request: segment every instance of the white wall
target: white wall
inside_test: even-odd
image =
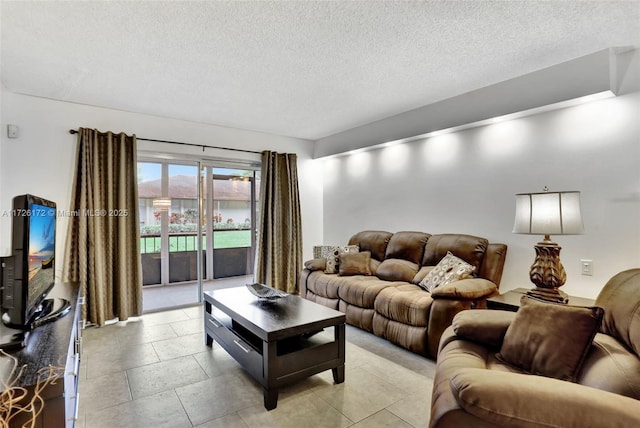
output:
[[[530,286],[528,270],[534,258],[533,245],[542,237],[512,234],[515,193],[537,191],[547,184],[552,190],[581,190],[585,234],[578,236],[555,236],[556,241],[563,247],[561,256],[569,277],[564,290],[571,294],[595,297],[608,278],[620,270],[640,266],[640,115],[640,94],[634,93],[583,105],[345,157],[312,160],[312,145],[308,141],[49,100],[15,94],[0,86],[0,212],[10,208],[13,195],[33,193],[55,201],[64,209],[68,207],[74,170],[75,138],[67,131],[81,126],[136,134],[140,137],[183,141],[261,151],[265,149],[298,153],[305,258],[310,258],[312,246],[321,243],[343,243],[355,232],[366,229],[419,230],[434,233],[454,232],[475,234],[510,245],[501,289]],[[139,142],[140,150],[202,154],[201,149]],[[0,256],[10,253],[11,218],[0,216]],[[579,275],[580,258],[594,259],[595,275],[590,277]],[[56,249],[62,253],[66,236],[67,219],[60,218]],[[20,125],[20,138],[11,140],[6,137],[6,124]],[[207,156],[240,158],[240,154],[207,149]],[[243,157],[256,159],[255,154]]]
[[[270,150],[281,152],[297,153],[304,243],[313,243],[322,240],[322,183],[319,179],[322,164],[311,159],[313,147],[310,141],[222,127],[56,101],[11,93],[2,87],[2,107],[0,149],[0,212],[11,209],[13,195],[31,193],[55,201],[60,209],[69,209],[75,162],[76,135],[69,134],[67,130],[82,127],[98,128],[103,131],[125,132],[140,137],[246,149],[255,151]],[[203,149],[139,141],[138,150],[180,153],[203,156]],[[0,256],[10,255],[11,217],[0,217]],[[207,149],[204,155],[221,158],[253,160],[260,162],[260,155]],[[59,217],[56,244],[57,254],[63,254],[68,218]],[[16,139],[6,139],[6,124],[14,124],[20,126],[20,137]],[[311,258],[311,247],[305,244],[305,258]],[[61,273],[62,263],[58,263],[57,276]]]
[[[640,265],[640,92],[618,97],[394,146],[323,160],[324,192],[324,244],[344,243],[355,232],[367,229],[424,231],[431,233],[468,233],[488,238],[491,242],[503,242],[509,246],[501,290],[532,286],[527,273],[535,254],[532,246],[543,237],[512,234],[515,208],[515,193],[541,191],[546,184],[551,190],[578,190],[582,192],[582,207],[585,232],[582,236],[552,236],[563,248],[560,256],[569,277],[563,290],[573,295],[595,297],[608,279],[617,272]],[[581,276],[579,270],[579,259],[593,259],[594,277]]]

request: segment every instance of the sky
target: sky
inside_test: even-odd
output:
[[[138,162],[137,170],[138,178],[138,182],[144,182],[152,180],[156,180],[161,178],[161,163],[142,162]],[[169,164],[169,176],[182,175],[193,175],[197,174],[197,166],[189,165]],[[217,174],[234,175],[232,174],[242,175],[246,171],[241,170],[220,168],[214,168],[213,172]]]

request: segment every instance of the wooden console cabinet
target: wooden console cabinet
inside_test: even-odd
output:
[[[516,288],[497,296],[491,297],[487,299],[487,309],[503,310],[515,312],[520,308],[520,299],[530,290],[525,288]],[[592,306],[595,304],[595,300],[588,298],[569,296],[569,300],[568,305],[585,306]]]
[[[46,387],[41,393],[44,403],[42,412],[36,420],[35,427],[40,428],[73,428],[77,419],[79,399],[77,391],[82,343],[81,306],[84,300],[78,296],[78,284],[68,283],[59,283],[54,286],[50,296],[64,298],[70,301],[72,305],[70,313],[55,321],[40,326],[31,331],[25,347],[8,353],[17,359],[20,366],[27,366],[24,371],[16,386],[24,387],[31,397],[37,381],[39,369],[50,366],[64,366],[64,376]],[[0,376],[4,378],[8,374],[4,371],[8,368],[7,357],[0,357]],[[27,418],[15,417],[11,422],[11,427],[21,427]]]

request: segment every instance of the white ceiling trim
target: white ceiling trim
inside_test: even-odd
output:
[[[551,109],[566,107],[568,102],[577,99],[596,99],[595,95],[613,95],[618,91],[619,83],[616,49],[606,49],[601,51],[467,93],[404,113],[318,140],[315,146],[314,159],[366,148],[379,147],[394,143],[411,141],[428,136],[443,130],[460,129],[487,124],[491,119],[524,112],[532,114]],[[620,55],[629,55],[628,51]]]

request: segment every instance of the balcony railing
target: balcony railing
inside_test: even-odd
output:
[[[214,247],[213,251],[214,263],[214,278],[220,278],[248,274],[252,273],[253,262],[251,258],[251,230],[238,228],[230,228],[213,231]],[[191,232],[169,233],[169,283],[197,280],[197,233]],[[140,235],[140,247],[144,285],[151,285],[160,284],[161,256],[161,235],[157,233]],[[206,246],[206,235],[202,236],[203,262]],[[204,261],[202,267],[205,277],[206,271]]]
[[[213,249],[234,248],[251,247],[251,230],[247,229],[234,228],[232,229],[221,229],[213,231]],[[169,233],[169,252],[197,251],[197,233],[191,232]],[[161,249],[161,236],[158,232],[151,234],[141,234],[140,243],[140,250],[142,254],[160,253]],[[206,249],[206,235],[202,235],[202,249]]]

